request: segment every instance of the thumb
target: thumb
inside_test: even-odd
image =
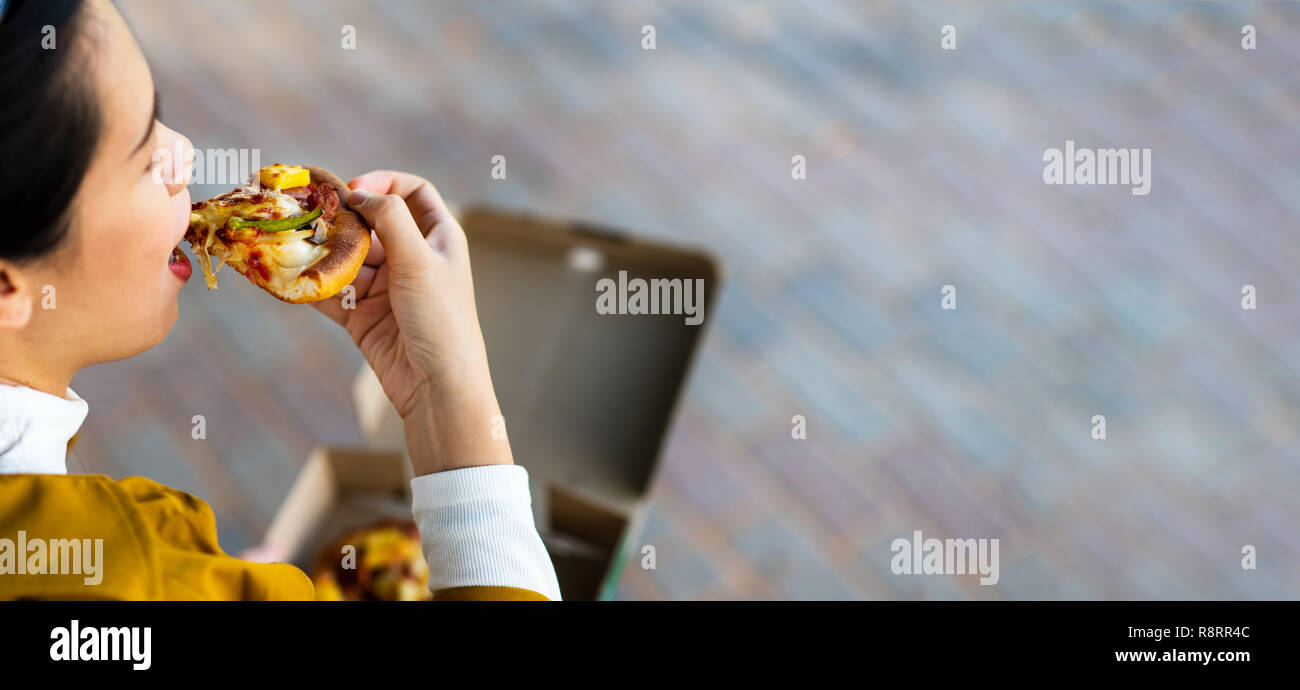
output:
[[[375,232],[382,246],[391,271],[424,266],[433,256],[433,250],[426,241],[402,197],[396,195],[376,194],[359,188],[348,195],[348,205],[363,217]]]

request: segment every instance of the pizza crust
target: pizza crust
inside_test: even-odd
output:
[[[331,184],[339,195],[340,206],[334,221],[330,226],[324,247],[329,251],[326,255],[312,264],[281,294],[264,287],[275,296],[287,302],[296,303],[319,301],[334,296],[354,280],[369,251],[371,239],[371,230],[362,217],[348,206],[347,198],[350,191],[342,179],[326,169],[314,166],[304,166],[310,171],[313,184],[324,182]]]

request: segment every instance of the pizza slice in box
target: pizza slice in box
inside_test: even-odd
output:
[[[433,597],[428,585],[429,572],[422,550],[418,529],[414,521],[389,519],[351,532],[319,552],[311,577],[316,589],[317,600],[344,600],[427,601]]]

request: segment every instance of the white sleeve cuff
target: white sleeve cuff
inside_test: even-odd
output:
[[[486,465],[429,474],[412,478],[413,514],[420,531],[423,550],[429,566],[429,586],[432,591],[463,586],[507,586],[535,591],[556,602],[561,599],[554,568],[534,523],[526,468],[516,465]]]

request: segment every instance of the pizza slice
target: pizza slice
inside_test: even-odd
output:
[[[306,303],[330,298],[353,281],[370,249],[370,227],[344,200],[349,191],[341,179],[325,169],[276,164],[259,170],[256,185],[252,184],[192,205],[190,223],[185,239],[189,241],[209,290],[217,289],[216,271],[226,264],[278,299],[292,303]]]
[[[428,587],[428,566],[423,554],[418,527],[410,519],[388,519],[362,529],[354,530],[319,552],[312,575],[318,600],[350,600],[418,601],[432,599],[432,594]],[[345,546],[352,546],[352,559],[344,559]]]

